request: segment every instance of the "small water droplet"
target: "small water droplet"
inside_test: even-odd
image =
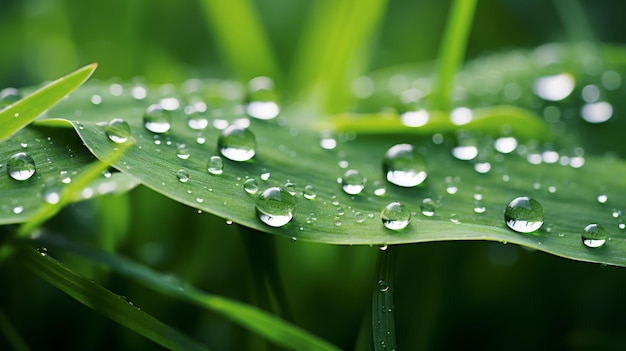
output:
[[[261,171],[260,178],[264,181],[266,181],[270,178],[271,174],[268,169],[262,169]]]
[[[128,141],[131,135],[131,129],[128,123],[124,120],[120,118],[114,118],[109,122],[105,128],[105,132],[108,138],[112,141],[116,143],[124,143]]]
[[[223,130],[218,140],[218,148],[221,154],[227,158],[234,161],[248,161],[256,154],[256,139],[253,133],[248,129],[236,125],[232,125]]]
[[[196,130],[203,130],[208,126],[209,122],[207,118],[205,116],[198,112],[194,112],[188,116],[187,123],[190,128]]]
[[[243,185],[245,191],[249,194],[256,194],[258,191],[258,185],[257,181],[253,178],[250,178],[245,181]]]
[[[374,194],[377,196],[384,196],[386,193],[386,188],[384,184],[381,181],[377,180],[373,182],[374,190]]]
[[[427,176],[424,157],[410,144],[397,144],[389,149],[386,153],[383,162],[383,171],[388,181],[393,184],[404,187],[413,187],[423,183]]]
[[[381,212],[381,219],[385,227],[392,230],[401,230],[407,227],[410,221],[411,213],[405,205],[399,202],[392,202],[387,205]]]
[[[184,183],[188,182],[190,177],[189,174],[188,170],[182,168],[175,172],[177,178],[180,182]]]
[[[215,175],[219,175],[223,173],[224,165],[223,161],[221,157],[216,155],[214,155],[209,158],[207,169],[211,174]]]
[[[363,223],[365,220],[365,216],[360,212],[356,212],[354,215],[355,222],[358,223]]]
[[[389,289],[389,284],[384,280],[379,280],[377,284],[380,292],[387,292]]]
[[[59,203],[60,199],[60,186],[55,182],[51,182],[53,183],[48,184],[45,186],[42,194],[44,201],[48,203],[53,205]]]
[[[47,256],[48,252],[48,251],[47,247],[43,246],[44,247],[40,247],[36,250],[42,255],[40,256]]]
[[[303,196],[305,199],[312,200],[316,198],[316,193],[314,187],[311,185],[306,185],[303,191]]]
[[[288,191],[292,196],[296,194],[296,191],[295,184],[289,181],[287,181],[284,186],[284,189]]]
[[[12,212],[15,214],[19,214],[23,212],[24,208],[23,206],[17,206],[13,208]]]
[[[597,224],[588,224],[583,230],[581,237],[583,243],[586,247],[593,248],[597,248],[602,246],[606,243],[607,235],[605,229],[601,226]]]
[[[190,156],[190,151],[188,147],[184,144],[180,144],[177,148],[177,152],[176,154],[179,159],[187,160]]]
[[[540,203],[533,199],[528,197],[518,197],[511,201],[507,206],[504,213],[504,218],[505,222],[509,228],[517,232],[524,233],[528,233],[533,232],[539,229],[543,223],[543,209]]]
[[[281,187],[269,187],[264,190],[258,195],[255,208],[258,218],[264,223],[273,227],[281,227],[287,224],[292,219],[295,208],[295,199],[291,194]]]
[[[170,112],[158,104],[151,104],[146,110],[143,117],[144,123],[145,128],[154,133],[159,133],[157,134],[165,133],[169,131],[171,126],[170,122],[171,118]]]
[[[10,157],[7,163],[7,171],[10,177],[21,182],[30,178],[35,174],[36,170],[35,163],[31,156],[24,152],[18,152]]]
[[[329,136],[324,136],[320,141],[320,146],[324,149],[328,150],[332,150],[336,148],[337,144],[337,141],[333,138]]]
[[[501,153],[506,154],[513,152],[517,147],[518,146],[518,142],[516,138],[512,137],[501,137],[497,139],[496,139],[494,143],[494,147],[497,151]]]
[[[611,104],[604,101],[599,101],[601,102],[590,103],[583,105],[580,112],[583,119],[588,122],[595,124],[602,123],[608,121],[612,117],[613,113],[613,108]]]
[[[437,206],[436,202],[433,199],[429,198],[425,198],[424,200],[423,198],[421,205],[420,204],[421,213],[425,216],[430,217],[434,216]]]
[[[345,172],[342,178],[341,177],[342,188],[345,193],[352,195],[356,195],[360,193],[364,188],[365,183],[365,179],[359,171],[351,169]]]
[[[102,97],[100,95],[96,94],[95,94],[91,96],[90,100],[93,105],[100,105],[102,102]]]

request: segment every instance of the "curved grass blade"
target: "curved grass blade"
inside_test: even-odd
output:
[[[44,255],[22,244],[16,257],[27,269],[81,303],[113,320],[126,328],[130,329],[164,347],[174,350],[208,350],[204,347],[184,335],[137,308],[124,299],[90,280],[75,273],[61,263],[48,256]]]
[[[374,347],[377,351],[390,349],[393,350],[397,349],[396,339],[393,294],[394,292],[393,277],[395,261],[395,249],[392,247],[382,247],[378,253],[377,272],[377,279],[373,289],[372,304],[372,326]]]
[[[217,140],[222,131],[210,125],[219,126],[242,117],[241,100],[225,98],[211,105],[212,113],[193,117],[205,119],[209,127],[199,130],[188,126],[188,116],[181,110],[172,111],[171,128],[168,133],[156,134],[144,129],[142,114],[148,104],[171,98],[183,105],[197,96],[215,90],[216,80],[199,83],[196,92],[172,92],[164,94],[152,89],[145,100],[138,100],[127,94],[109,98],[108,102],[95,106],[88,101],[92,94],[106,95],[104,85],[89,85],[81,89],[82,96],[76,96],[52,110],[50,116],[72,116],[76,108],[82,112],[80,119],[71,121],[91,151],[99,157],[108,154],[115,145],[106,137],[103,126],[113,115],[126,118],[137,144],[122,157],[115,167],[140,179],[147,186],[177,201],[255,229],[297,239],[336,244],[377,245],[449,240],[488,240],[515,243],[571,259],[626,266],[626,258],[616,253],[626,248],[619,210],[614,218],[612,209],[626,208],[621,195],[626,185],[613,175],[626,173],[626,161],[605,154],[610,151],[619,154],[626,149],[618,137],[610,137],[624,124],[622,99],[618,96],[625,88],[621,87],[605,92],[613,107],[614,116],[609,122],[595,126],[574,115],[555,123],[547,118],[550,133],[559,139],[546,144],[533,140],[519,145],[514,152],[500,152],[494,146],[497,137],[518,137],[518,128],[512,129],[497,118],[482,118],[485,124],[473,130],[461,125],[453,132],[442,131],[420,136],[413,128],[386,134],[339,132],[320,133],[309,126],[299,110],[284,110],[285,119],[278,122],[251,120],[249,128],[257,137],[256,155],[250,162],[235,162],[224,159],[224,173],[216,175],[206,171],[210,155],[219,155]],[[599,76],[584,74],[586,55],[568,56],[572,51],[555,46],[537,49],[543,56],[554,55],[549,66],[530,67],[524,76],[499,84],[514,83],[521,92],[517,104],[526,110],[537,111],[549,106],[566,111],[579,111],[584,102],[577,98],[585,86],[598,83]],[[255,216],[255,196],[243,190],[246,179],[254,179],[260,188],[294,184],[296,207],[291,223],[279,228],[267,227]],[[382,159],[387,150],[396,143],[412,143],[425,155],[428,177],[421,187],[403,188],[387,183],[382,168]],[[545,211],[545,227],[531,235],[513,232],[504,225],[503,212],[506,205],[517,196],[532,196],[542,203]],[[553,73],[566,69],[577,80],[570,98],[558,103],[542,101],[533,90],[533,81]],[[403,201],[413,214],[410,225],[401,232],[389,231],[380,222],[380,210],[391,201]],[[604,247],[592,250],[581,243],[581,231],[588,223],[599,223],[608,228],[610,239]],[[358,170],[367,180],[363,191],[356,195],[346,194],[337,182],[349,168]],[[620,50],[606,50],[605,57],[606,70],[620,72],[626,63],[626,55]],[[473,91],[483,73],[476,64],[461,76],[459,90]],[[452,151],[463,142],[473,142],[476,153],[469,162],[452,157]],[[511,98],[500,91],[486,94],[484,85],[480,96],[498,105]],[[433,216],[422,214],[421,203],[427,197],[438,205]],[[528,57],[518,53],[513,58],[514,75],[519,75],[518,63],[536,59],[534,51]],[[480,61],[494,75],[496,57]],[[333,138],[333,146],[320,147],[320,139]],[[182,159],[176,155],[183,144],[189,157]],[[180,169],[189,174],[182,182],[177,176]],[[486,129],[501,131],[498,135],[481,134]],[[315,199],[304,195],[311,187],[315,189]],[[468,95],[468,107],[473,107],[474,95]],[[608,201],[598,202],[598,195],[607,195]]]
[[[89,167],[96,161],[94,157],[82,143],[72,128],[49,128],[30,126],[19,131],[8,139],[0,143],[0,211],[0,225],[26,222],[44,206],[48,205],[45,199],[45,195],[49,190],[66,186],[65,182],[75,182],[74,177]],[[86,187],[77,193],[71,198],[72,202],[82,201],[88,198],[108,194],[123,193],[132,189],[139,184],[137,179],[127,174],[107,171],[101,174]],[[19,152],[24,152],[31,156],[35,164],[35,173],[28,179],[20,181],[12,178],[9,174],[6,164],[11,156]],[[66,120],[62,125],[69,126]]]
[[[201,6],[206,19],[207,25],[216,38],[226,56],[228,62],[236,75],[246,81],[257,76],[263,75],[271,77],[276,80],[281,80],[281,73],[268,38],[252,3],[247,0],[234,0],[226,2],[218,0],[199,0]]]
[[[90,260],[104,265],[119,273],[139,282],[149,288],[162,293],[191,303],[199,307],[219,314],[248,329],[266,339],[288,349],[301,350],[339,350],[335,346],[317,337],[302,329],[264,311],[252,306],[226,298],[206,293],[192,286],[185,285],[180,282],[154,271],[147,267],[124,258],[71,243],[63,238],[45,235],[37,239],[62,248],[74,252]]]
[[[10,105],[0,112],[0,141],[4,140],[15,133],[28,124],[86,81],[96,69],[97,64],[93,63],[48,84],[24,98]]]

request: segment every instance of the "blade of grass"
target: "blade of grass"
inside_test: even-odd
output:
[[[11,346],[15,351],[28,351],[29,347],[16,329],[12,324],[6,315],[3,310],[0,309],[0,330],[5,336],[7,340]]]
[[[455,0],[452,5],[446,26],[443,39],[438,56],[438,80],[432,95],[435,109],[442,110],[450,110],[451,106],[451,100],[450,96],[452,88],[452,83],[455,75],[462,63],[470,31],[477,0]]]
[[[44,256],[26,245],[18,246],[19,253],[15,256],[26,268],[41,278],[86,306],[104,315],[125,327],[130,329],[164,347],[174,350],[208,350],[204,347],[194,341],[134,306],[121,297],[86,278],[77,274],[59,262],[48,256]]]
[[[233,0],[229,1],[215,0],[199,0],[209,31],[214,34],[225,56],[226,61],[231,67],[239,78],[246,81],[260,75],[269,76],[278,81],[281,79],[281,74],[270,42],[252,3],[247,0]]]
[[[555,6],[570,40],[592,42],[595,37],[591,26],[586,16],[580,1],[576,0],[553,0]]]
[[[0,141],[4,140],[27,125],[40,115],[82,84],[90,77],[97,67],[97,63],[93,63],[54,81],[41,88],[28,96],[12,104],[0,112]]]
[[[395,250],[392,245],[388,247],[382,247],[379,252],[376,270],[377,276],[373,291],[372,302],[372,325],[374,346],[375,350],[394,350],[397,348],[395,336],[394,303],[393,305],[393,272],[395,260]]]
[[[226,318],[273,342],[278,345],[289,349],[302,350],[338,350],[337,347],[318,337],[273,315],[243,303],[226,298],[209,294],[191,286],[183,285],[179,282],[171,279],[144,266],[119,256],[114,256],[107,253],[70,242],[61,237],[49,235],[42,235],[39,239],[50,245],[56,245],[60,248],[73,252],[90,260],[104,265],[119,273],[128,277],[149,288],[162,293],[191,303],[207,310],[220,314]]]
[[[303,101],[308,101],[311,108],[328,112],[338,112],[344,109],[350,101],[349,85],[352,79],[357,77],[362,71],[367,63],[366,58],[370,56],[364,54],[370,43],[370,39],[385,13],[387,0],[321,0],[316,3],[305,27],[303,36],[295,60],[292,85],[299,90]]]
[[[26,222],[19,227],[17,235],[22,237],[28,235],[48,219],[58,213],[62,208],[73,200],[75,195],[79,193],[93,181],[99,177],[103,171],[107,170],[110,165],[120,159],[127,150],[131,148],[133,144],[131,139],[128,143],[121,144],[119,148],[105,157],[103,161],[96,161],[73,179],[71,183],[61,188],[58,202],[54,204],[46,203]]]

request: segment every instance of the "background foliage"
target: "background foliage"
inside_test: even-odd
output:
[[[626,282],[622,269],[569,261],[510,245],[477,242],[410,245],[399,247],[396,278],[396,324],[399,344],[405,349],[517,349],[540,348],[597,349],[618,347],[626,342],[623,318],[626,308],[621,298]],[[73,0],[9,0],[0,2],[0,32],[9,34],[0,36],[0,80],[2,87],[35,85],[95,61],[100,64],[93,79],[140,79],[148,83],[179,83],[194,77],[237,77],[198,1],[151,0],[92,2]],[[254,259],[242,241],[243,233],[223,219],[201,213],[140,187],[126,195],[106,197],[68,207],[50,222],[49,228],[72,241],[106,248],[212,293],[254,303]],[[376,248],[331,246],[278,239],[276,256],[294,323],[348,350],[358,345],[363,320],[368,318]],[[83,306],[8,260],[0,266],[3,287],[0,291],[1,322],[10,320],[32,349],[43,349],[53,344],[62,349],[160,349],[156,345]],[[588,35],[561,20],[567,1],[479,0],[468,46],[468,59],[490,52],[518,48],[531,48],[547,42],[575,40]],[[68,254],[56,253],[50,244],[51,255],[118,294],[125,296],[137,306],[214,349],[255,349],[266,346],[262,340],[221,317],[147,290],[136,282]],[[371,69],[409,63],[428,63],[436,57],[449,1],[391,1],[375,41],[367,51]],[[314,8],[315,1],[253,1],[285,76],[297,69],[293,64],[305,20]],[[625,43],[626,32],[621,29],[620,16],[626,5],[619,1],[581,2],[595,39],[603,42]],[[1,336],[0,348],[7,344]]]

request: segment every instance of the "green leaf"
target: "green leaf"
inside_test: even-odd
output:
[[[10,105],[0,112],[0,141],[4,140],[27,125],[32,121],[86,81],[96,69],[97,64],[93,63],[54,81],[41,88],[28,96]]]
[[[21,130],[0,144],[0,192],[2,200],[0,204],[0,224],[20,223],[25,222],[44,207],[50,207],[43,196],[50,191],[60,192],[66,186],[76,186],[76,177],[94,164],[96,160],[76,135],[73,129],[63,128],[50,128],[33,126]],[[98,195],[122,193],[134,188],[138,183],[137,179],[127,174],[116,172],[105,171],[80,191],[71,195],[70,201],[75,202],[87,199]],[[32,158],[35,164],[35,173],[28,179],[22,181],[14,179],[9,175],[6,163],[13,154],[25,152]],[[62,124],[68,126],[67,121]]]
[[[205,309],[219,314],[271,341],[287,349],[302,350],[337,350],[336,347],[298,327],[290,324],[260,309],[227,298],[206,293],[192,286],[187,285],[170,277],[156,272],[147,267],[121,257],[90,249],[82,245],[76,245],[62,238],[44,235],[40,238],[51,245],[57,245],[61,248],[74,252],[90,260],[104,265],[144,285],[149,288],[162,293],[191,303]]]
[[[223,175],[213,175],[206,171],[209,156],[219,154],[216,146],[220,131],[212,127],[199,131],[187,126],[187,116],[180,110],[172,112],[171,130],[165,134],[155,134],[144,129],[142,115],[147,106],[164,98],[174,98],[182,105],[217,89],[222,83],[214,81],[199,83],[196,90],[164,93],[151,89],[146,100],[137,100],[128,94],[107,97],[102,104],[92,105],[87,98],[94,94],[106,95],[106,85],[89,85],[50,113],[50,117],[69,117],[90,150],[99,158],[109,154],[116,145],[106,137],[103,124],[113,116],[123,117],[130,124],[136,144],[115,165],[119,170],[137,177],[143,184],[177,201],[261,231],[303,240],[335,244],[381,245],[449,240],[490,240],[515,243],[571,259],[625,266],[626,258],[618,253],[626,248],[619,225],[619,213],[611,210],[624,207],[622,194],[626,185],[616,175],[626,171],[624,159],[606,155],[607,150],[620,154],[625,149],[619,138],[601,137],[602,133],[613,133],[624,125],[622,101],[618,97],[624,86],[603,90],[613,107],[613,118],[596,126],[580,118],[581,90],[589,84],[602,84],[602,70],[590,75],[586,70],[589,55],[573,55],[580,47],[545,46],[529,53],[516,53],[505,63],[500,56],[482,59],[459,76],[459,91],[466,92],[466,107],[478,108],[488,101],[495,105],[513,103],[536,114],[552,105],[562,115],[559,120],[550,115],[544,120],[556,141],[546,144],[529,141],[510,154],[496,152],[493,137],[459,124],[453,134],[444,128],[438,133],[421,135],[418,127],[385,133],[385,122],[381,120],[381,134],[337,133],[337,147],[329,150],[320,147],[321,134],[307,123],[307,111],[286,109],[278,122],[252,120],[250,127],[257,140],[256,156],[249,162],[225,161]],[[293,219],[283,228],[266,227],[255,215],[255,197],[243,190],[243,182],[254,178],[261,188],[294,183],[296,207]],[[422,187],[402,188],[386,183],[381,164],[385,151],[394,144],[407,142],[415,145],[426,157],[428,177]],[[541,203],[545,211],[545,226],[535,234],[522,234],[509,230],[504,223],[503,212],[506,205],[517,196],[532,196]],[[564,72],[574,76],[576,89],[568,98],[558,102],[543,101],[533,93],[533,82],[542,76]],[[380,222],[380,210],[391,201],[401,201],[414,213],[410,225],[401,232],[389,231]],[[222,118],[232,120],[242,117],[241,99],[224,99],[212,102],[206,118],[219,125]],[[592,250],[581,243],[581,230],[589,223],[599,223],[608,229],[610,239],[604,247]],[[364,192],[348,196],[337,181],[347,169],[357,169],[367,180]],[[623,51],[608,48],[604,53],[604,71],[621,72],[626,62]],[[470,162],[458,160],[451,155],[452,148],[462,142],[474,142],[480,154]],[[517,129],[494,118],[485,120],[480,129],[501,130],[500,136],[517,136]],[[426,197],[440,204],[432,217],[422,215],[420,205]],[[519,93],[515,99],[501,92],[506,83],[514,83]],[[486,76],[481,67],[497,78],[500,89],[492,89],[490,80],[473,79]],[[302,196],[306,186],[314,186],[317,196],[313,201]],[[177,148],[184,144],[190,155],[186,160],[177,157]],[[181,183],[175,174],[182,169],[188,170],[189,180]],[[535,62],[524,75],[518,68],[519,62]],[[378,197],[378,183],[386,188],[385,194]],[[608,202],[597,202],[598,195],[607,195]],[[81,110],[80,120],[75,120],[75,109]],[[550,65],[535,60],[550,58]],[[261,174],[271,174],[266,181]],[[500,62],[500,71],[493,62]],[[519,76],[510,82],[509,76]]]
[[[16,257],[25,267],[38,276],[67,294],[81,303],[162,346],[174,350],[207,350],[202,346],[138,308],[121,296],[115,294],[92,281],[75,273],[61,263],[30,248],[21,246]]]

